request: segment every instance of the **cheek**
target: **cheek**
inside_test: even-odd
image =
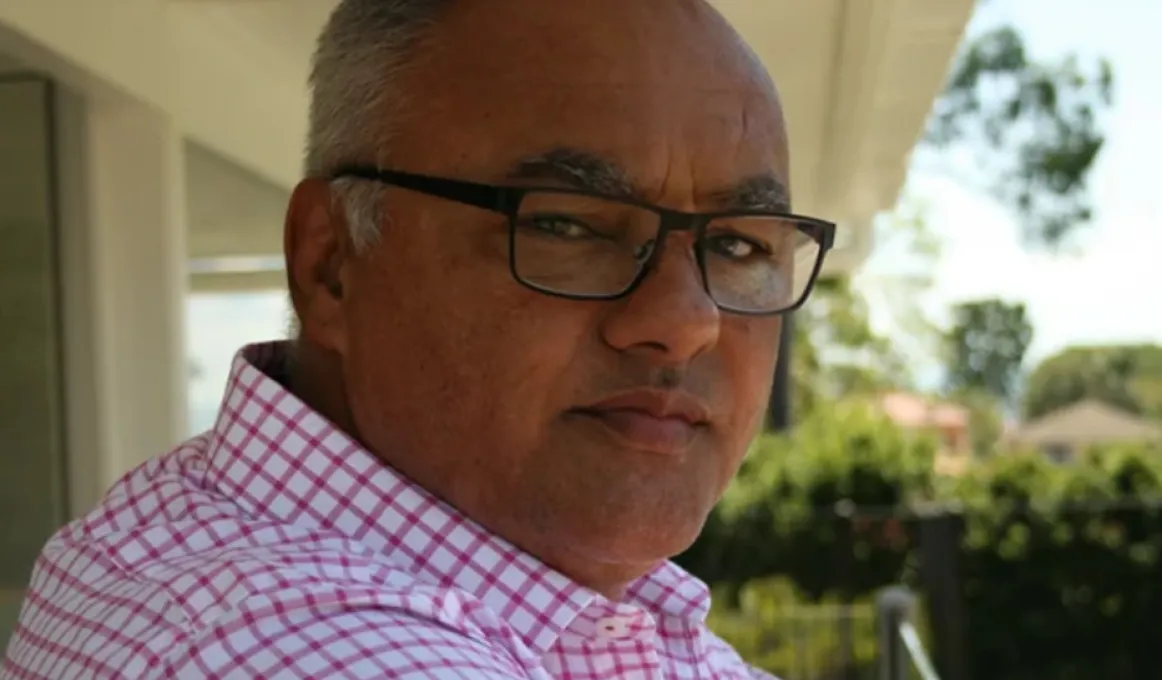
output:
[[[535,443],[546,420],[566,402],[577,358],[583,354],[587,337],[594,335],[584,316],[558,306],[553,300],[505,280],[487,281],[483,272],[475,278],[450,273],[437,285],[433,280],[422,297],[414,292],[397,314],[368,311],[364,323],[376,327],[364,337],[379,344],[362,348],[365,361],[379,364],[374,371],[397,386],[406,386],[406,394],[378,395],[376,386],[369,386],[374,396],[393,400],[393,415],[410,419],[425,412],[441,414],[442,427],[428,435],[451,439],[470,436],[476,441],[495,442],[497,447],[513,451]],[[395,301],[410,297],[393,295]],[[458,428],[446,427],[453,420]]]
[[[540,313],[538,303],[516,306],[511,303],[494,308],[501,311],[475,320],[470,338],[465,344],[472,349],[476,370],[470,383],[478,395],[480,406],[488,410],[488,418],[510,430],[530,431],[539,427],[558,410],[568,407],[567,401],[575,381],[576,366],[591,333],[585,324],[574,318],[560,318]]]
[[[782,321],[778,317],[766,318],[736,318],[725,322],[720,347],[728,365],[734,390],[734,404],[736,416],[736,432],[748,438],[753,435],[762,421],[764,412],[769,400],[774,377]]]

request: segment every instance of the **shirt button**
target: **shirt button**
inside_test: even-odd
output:
[[[596,623],[596,634],[598,638],[605,639],[614,639],[623,638],[629,635],[630,629],[630,621],[623,617],[612,616],[598,619]]]

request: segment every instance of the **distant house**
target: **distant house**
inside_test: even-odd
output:
[[[1162,425],[1097,400],[1084,400],[1062,408],[1020,425],[1006,435],[1006,442],[1011,446],[1038,450],[1055,462],[1068,462],[1091,446],[1100,445],[1154,441],[1162,441]]]
[[[877,406],[884,415],[903,430],[937,436],[940,446],[935,463],[936,473],[953,475],[962,473],[973,458],[969,427],[970,413],[968,409],[958,404],[937,401],[918,394],[903,392],[892,392],[880,395]]]

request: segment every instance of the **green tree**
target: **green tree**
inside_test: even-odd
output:
[[[812,348],[803,356],[802,380],[820,399],[833,400],[843,395],[864,394],[894,386],[907,379],[907,365],[895,346],[886,338],[875,332],[870,324],[868,304],[863,295],[855,289],[851,278],[841,277],[820,282],[811,305],[803,309],[796,319],[799,338]]]
[[[990,394],[1002,402],[1010,402],[1018,385],[1025,354],[1032,339],[1033,331],[1023,303],[1007,303],[998,299],[988,299],[957,304],[953,309],[953,323],[946,336],[947,365],[946,386],[952,392],[978,391]]]
[[[999,26],[968,39],[952,70],[943,95],[935,102],[924,147],[931,151],[970,149],[984,156],[978,165],[989,178],[986,189],[1018,215],[1028,245],[1054,247],[1064,243],[1091,218],[1089,175],[1105,139],[1099,116],[1110,103],[1114,77],[1107,62],[1084,63],[1073,54],[1056,61],[1036,60],[1029,55],[1022,35],[1011,26]],[[873,332],[867,319],[867,300],[850,280],[823,282],[809,305],[799,312],[793,372],[797,413],[806,413],[821,399],[912,384],[900,340],[889,341]],[[909,240],[909,249],[931,265],[938,250],[915,201],[905,201],[886,231],[889,238]],[[895,300],[913,300],[930,282],[930,271],[916,270],[873,282]],[[913,303],[897,317],[906,335],[924,339],[932,329]],[[877,248],[885,248],[883,234],[877,230]]]
[[[990,193],[1017,213],[1028,245],[1051,247],[1062,245],[1090,220],[1092,212],[1088,178],[1105,137],[1098,120],[1111,102],[1113,75],[1107,62],[1084,63],[1074,54],[1055,61],[1037,60],[1029,54],[1021,33],[1011,26],[998,26],[968,39],[950,74],[945,91],[935,104],[924,146],[929,150],[970,149],[977,153]],[[867,323],[866,300],[848,280],[820,286],[819,292],[801,315],[794,372],[798,413],[810,408],[820,399],[850,393],[907,385],[911,382],[899,343],[876,336]],[[908,212],[914,205],[905,204],[890,232],[895,238],[912,237],[915,251],[929,250],[929,263],[936,250],[922,218]],[[876,281],[877,287],[914,299],[930,276],[923,273],[897,275],[894,281]],[[912,311],[900,315],[909,335],[924,336],[927,321]],[[1004,398],[1011,396],[1011,386],[1005,388]],[[999,385],[985,385],[995,394]]]
[[[914,382],[907,356],[929,350],[928,340],[936,335],[934,327],[920,309],[917,301],[932,284],[932,273],[939,254],[939,242],[932,234],[926,219],[926,205],[907,196],[894,213],[881,219],[876,226],[876,243],[897,255],[897,266],[886,272],[862,271],[856,277],[843,276],[820,281],[809,304],[796,314],[796,342],[792,356],[796,412],[805,418],[816,406],[842,398],[866,396],[890,389],[909,389]],[[890,337],[872,327],[868,294],[874,291],[876,301],[890,314],[893,325],[899,332]]]
[[[1121,346],[1099,346],[1070,348],[1045,360],[1033,370],[1028,379],[1024,395],[1022,410],[1026,418],[1035,418],[1073,403],[1088,399],[1096,399],[1131,412],[1162,420],[1162,345],[1125,345]]]
[[[966,390],[951,395],[951,400],[965,407],[968,411],[969,417],[968,428],[972,450],[975,456],[979,458],[991,456],[995,452],[1004,430],[1004,405],[993,395],[983,390]]]
[[[968,40],[952,71],[944,95],[936,102],[926,140],[939,150],[959,145],[976,151],[991,193],[1018,214],[1028,245],[1058,247],[1090,220],[1092,213],[1089,174],[1106,138],[1099,124],[1100,113],[1112,102],[1113,74],[1107,61],[1085,64],[1075,54],[1056,61],[1037,61],[1028,54],[1023,36],[1013,26],[1000,26]]]

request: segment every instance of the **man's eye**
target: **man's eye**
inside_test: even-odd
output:
[[[543,216],[529,216],[524,223],[533,230],[561,238],[572,239],[590,238],[599,235],[595,231],[582,221],[569,217],[549,215]]]
[[[742,260],[758,256],[764,256],[769,255],[769,249],[754,241],[740,236],[732,235],[723,235],[708,239],[707,248],[712,252],[736,260]]]

